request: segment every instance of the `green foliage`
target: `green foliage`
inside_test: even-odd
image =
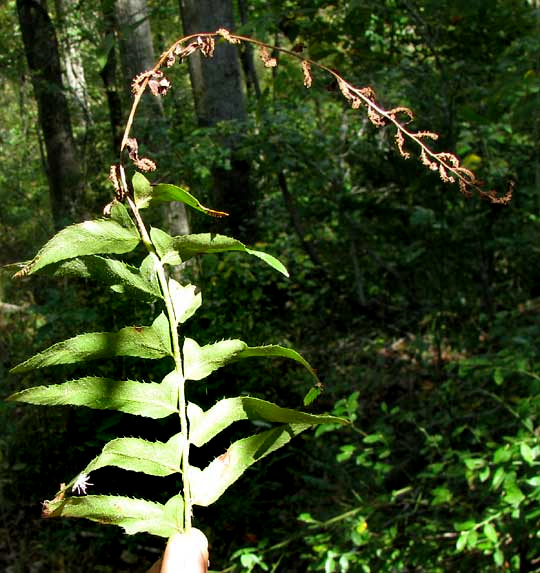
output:
[[[345,110],[336,85],[314,70],[312,90],[303,87],[297,65],[280,58],[278,68],[267,74],[256,56],[262,97],[250,97],[247,124],[224,122],[214,127],[196,127],[185,72],[166,70],[177,89],[162,101],[171,126],[167,146],[158,135],[152,157],[174,156],[158,180],[187,181],[203,203],[211,204],[208,193],[213,168],[231,169],[230,151],[219,144],[225,137],[237,142],[241,157],[249,160],[260,200],[257,206],[260,231],[253,249],[280,253],[292,277],[289,281],[234,251],[192,258],[190,265],[171,271],[168,284],[176,320],[185,334],[203,349],[222,339],[246,339],[253,345],[295,346],[310,355],[326,388],[322,407],[355,423],[340,430],[333,424],[321,424],[314,438],[308,432],[251,469],[239,488],[230,488],[217,504],[202,510],[214,548],[213,567],[239,570],[344,571],[513,571],[538,569],[538,443],[538,302],[538,65],[537,7],[521,1],[426,2],[415,11],[415,3],[290,0],[286,2],[250,2],[245,32],[289,48],[303,45],[303,54],[341,71],[360,85],[373,85],[384,102],[402,102],[418,112],[420,127],[433,127],[481,179],[501,189],[510,175],[518,184],[510,209],[458,199],[420,166],[391,152],[391,135],[373,127],[355,110]],[[167,444],[178,412],[174,382],[164,383],[172,359],[141,360],[119,357],[92,363],[94,377],[65,366],[70,382],[58,383],[58,368],[40,368],[31,399],[139,413],[138,417],[79,409],[38,409],[11,404],[3,408],[0,447],[2,499],[10,524],[31,502],[46,496],[53,474],[71,476],[110,441],[135,434],[150,417],[150,443]],[[44,269],[62,282],[38,276],[15,287],[3,279],[2,294],[22,307],[15,315],[0,315],[3,337],[0,351],[11,365],[24,361],[29,346],[44,348],[80,332],[117,333],[128,324],[151,325],[164,303],[152,258],[140,246],[120,259],[97,255],[59,261]],[[2,109],[2,224],[5,261],[28,259],[50,233],[46,182],[32,125],[38,121],[20,56],[13,9],[4,11]],[[299,404],[312,375],[276,359],[268,361],[237,360],[187,388],[207,415],[224,395],[257,396],[283,404]],[[111,563],[109,556],[137,539],[113,537],[114,527],[87,537],[88,523],[46,528],[29,520],[16,529],[26,534],[20,560],[32,565],[49,554],[51,570],[107,555],[102,571],[129,568]],[[90,78],[92,123],[74,123],[91,167],[87,186],[102,195],[110,153],[105,98],[95,70]],[[110,40],[99,45],[94,5],[79,7],[86,71],[100,69],[96,61],[112,48]],[[143,183],[139,205],[159,204],[143,188],[191,201],[194,230],[208,231],[204,214],[211,214],[186,188]],[[176,37],[177,3],[151,4],[151,19],[159,52]],[[269,428],[264,420],[238,422],[223,433],[216,456],[251,427]],[[276,178],[283,172],[305,237],[302,244]],[[170,481],[153,478],[166,484],[161,503],[178,490]],[[100,487],[109,470],[103,468],[89,479]],[[109,295],[92,285],[94,279],[123,296]],[[304,245],[312,245],[320,263],[311,261]],[[156,498],[152,491],[129,491],[137,497]],[[154,209],[146,219],[162,227]],[[28,386],[31,373],[23,373],[22,387]],[[211,228],[220,234],[220,219]]]
[[[98,409],[114,409],[134,415],[156,418],[179,414],[180,431],[164,443],[135,438],[116,438],[107,443],[100,454],[44,505],[44,516],[84,517],[98,522],[118,524],[129,534],[145,532],[169,538],[190,528],[192,505],[210,505],[254,463],[289,442],[292,437],[317,424],[343,421],[331,416],[304,414],[253,398],[239,397],[220,401],[205,414],[196,404],[185,402],[186,381],[200,381],[232,361],[255,356],[274,356],[290,358],[302,364],[318,380],[311,366],[295,351],[279,346],[250,347],[240,340],[227,340],[202,346],[185,335],[181,351],[178,327],[191,317],[202,304],[201,294],[193,284],[182,285],[166,274],[165,265],[179,265],[198,254],[240,250],[254,255],[287,276],[286,268],[271,255],[249,249],[239,242],[227,237],[207,234],[172,237],[154,227],[145,242],[149,254],[138,268],[99,255],[129,253],[140,243],[140,234],[122,204],[114,201],[110,218],[70,226],[56,234],[17,275],[21,276],[49,270],[55,275],[79,276],[101,280],[115,292],[133,292],[163,300],[165,311],[160,312],[150,326],[127,326],[118,331],[82,334],[55,344],[13,368],[12,374],[51,366],[120,357],[174,360],[174,366],[159,384],[88,376],[52,386],[30,388],[12,395],[9,400],[44,405],[81,405]],[[174,496],[164,505],[141,500],[103,495],[75,496],[90,487],[89,477],[107,465],[159,477],[177,474],[182,477],[183,493]],[[244,419],[282,424],[275,428],[235,442],[203,470],[189,465],[189,444],[201,446],[236,421]],[[193,196],[173,186],[151,186],[141,174],[134,175],[134,199],[130,203],[142,237],[148,236],[137,209],[162,201],[180,200],[195,208],[204,210]]]

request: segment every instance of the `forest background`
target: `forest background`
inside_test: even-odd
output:
[[[510,179],[517,184],[510,205],[496,205],[477,196],[466,198],[413,159],[405,160],[395,148],[392,132],[373,126],[362,110],[352,110],[329,75],[315,74],[312,88],[305,89],[298,63],[275,54],[279,66],[267,70],[255,49],[220,46],[198,75],[194,63],[181,65],[170,72],[174,88],[163,99],[145,101],[136,128],[146,152],[158,161],[160,180],[189,186],[209,206],[231,212],[229,220],[212,221],[211,231],[227,233],[283,259],[292,278],[276,279],[269,270],[233,255],[206,258],[189,268],[206,294],[197,327],[208,341],[240,336],[251,344],[274,342],[300,350],[315,367],[326,389],[311,410],[345,416],[353,423],[344,429],[326,426],[300,437],[248,473],[213,507],[200,512],[197,523],[210,539],[214,571],[427,571],[540,571],[540,359],[539,222],[540,193],[540,8],[535,0],[337,0],[233,1],[104,0],[2,1],[0,15],[0,191],[1,265],[27,259],[62,225],[98,214],[110,199],[109,166],[117,158],[119,138],[129,110],[131,80],[183,33],[227,28],[299,52],[338,71],[355,86],[372,86],[385,106],[407,105],[416,112],[415,126],[441,134],[436,149],[455,151],[488,187],[504,191]],[[84,522],[40,520],[40,504],[114,435],[138,435],[147,429],[120,414],[0,403],[0,567],[6,571],[145,571],[162,551],[161,540]],[[80,332],[119,327],[133,319],[134,308],[87,283],[31,277],[15,283],[6,269],[0,272],[0,373],[3,397],[26,386],[56,382],[53,372],[8,377],[8,369],[49,344]],[[208,401],[234,390],[293,407],[300,406],[310,381],[296,367],[278,361],[237,365],[212,378]],[[158,216],[177,232],[210,230],[208,221],[178,209],[164,209]],[[149,496],[156,483],[141,476],[129,495]],[[115,484],[121,474],[109,469],[103,478]]]

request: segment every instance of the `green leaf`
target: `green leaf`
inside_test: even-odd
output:
[[[485,466],[487,461],[481,458],[465,458],[464,462],[466,466],[469,470],[477,470]]]
[[[201,380],[219,368],[232,361],[252,357],[279,357],[292,359],[304,366],[314,378],[319,385],[320,383],[314,370],[309,364],[298,352],[276,345],[253,347],[248,347],[246,343],[240,340],[227,340],[200,347],[196,341],[186,338],[184,342],[183,354],[184,358],[184,375],[187,380]]]
[[[491,487],[493,490],[497,490],[501,485],[505,479],[506,475],[505,469],[503,466],[499,466],[496,470],[493,476],[492,481]]]
[[[184,368],[184,375],[186,380],[200,380],[205,378],[214,371],[228,363],[241,353],[248,346],[240,340],[227,340],[201,347],[194,339],[186,338],[183,346]]]
[[[502,567],[504,563],[504,555],[500,548],[497,548],[495,552],[493,554],[493,558],[494,562],[497,566],[498,567]]]
[[[184,515],[184,502],[183,498],[181,494],[177,494],[169,499],[166,503],[164,507],[164,517],[167,523],[173,525],[176,531],[183,531]]]
[[[116,333],[93,333],[83,334],[54,345],[13,368],[10,372],[15,373],[24,372],[33,369],[62,364],[68,364],[117,356],[128,356],[152,359],[158,359],[172,354],[167,319],[162,312],[150,327],[141,327],[133,326],[124,328]]]
[[[176,265],[182,264],[183,260],[181,256],[174,247],[174,238],[164,231],[153,226],[150,230],[150,237],[163,264]]]
[[[528,444],[524,442],[520,444],[520,452],[522,457],[527,463],[527,464],[531,466],[534,465],[534,461],[536,456],[534,451]]]
[[[137,230],[137,228],[124,204],[119,201],[114,199],[111,205],[110,219],[116,222],[126,229],[130,229]]]
[[[150,205],[152,198],[152,186],[149,180],[145,176],[138,172],[133,175],[132,182],[133,189],[134,195],[134,200],[136,205],[138,209],[142,209],[146,208]]]
[[[314,402],[317,398],[322,392],[322,385],[316,385],[311,388],[305,396],[303,400],[304,407],[305,406],[307,406]]]
[[[283,275],[288,278],[289,276],[288,270],[286,268],[278,259],[271,255],[262,251],[250,249],[246,247],[245,252],[260,259],[265,262],[265,263],[279,272]]]
[[[138,244],[140,240],[139,234],[133,223],[127,228],[113,219],[92,220],[70,226],[62,230],[49,240],[36,255],[16,276],[22,276],[33,273],[51,264],[64,260],[87,255],[102,254],[120,254],[132,251]]]
[[[440,486],[433,489],[432,494],[433,498],[430,505],[439,505],[446,504],[451,502],[453,498],[453,494],[448,488],[444,486]]]
[[[457,540],[456,545],[456,550],[459,552],[463,551],[467,543],[468,538],[467,533],[463,532],[464,533],[461,533]]]
[[[163,537],[168,538],[178,531],[177,524],[168,519],[163,505],[148,501],[118,496],[94,495],[79,497],[70,497],[66,499],[56,500],[44,503],[43,517],[71,517],[84,518],[104,524],[112,524],[122,527],[128,535],[144,532]]]
[[[129,380],[125,381],[120,381],[99,377],[86,377],[60,384],[30,388],[11,395],[7,400],[40,405],[65,405],[84,406],[96,409],[109,409],[156,419],[163,418],[178,412],[177,405],[177,393],[175,389],[166,384],[144,383]]]
[[[230,446],[226,452],[214,460],[202,472],[199,468],[191,467],[190,481],[193,503],[197,505],[208,506],[217,500],[229,486],[241,476],[247,468],[267,455],[285,445],[295,436],[310,427],[310,424],[287,424],[235,442]]]
[[[474,520],[467,520],[463,522],[458,522],[454,523],[454,527],[455,531],[457,531],[461,532],[469,530],[475,527],[476,523]]]
[[[498,538],[496,530],[492,523],[486,523],[483,528],[483,532],[487,539],[490,541],[494,544],[498,543]]]
[[[308,426],[329,423],[347,424],[346,420],[334,416],[309,414],[290,409],[280,407],[270,402],[255,398],[243,396],[239,397],[224,399],[218,402],[211,408],[205,412],[198,406],[192,403],[188,403],[188,416],[190,424],[190,441],[199,448],[223,430],[233,423],[240,420],[264,421],[269,422],[302,424]]]
[[[496,464],[500,464],[509,461],[512,457],[512,452],[510,448],[506,445],[498,448],[495,452],[493,456],[493,462]]]
[[[134,175],[132,180],[136,205],[140,209],[146,208],[152,205],[168,202],[182,202],[196,210],[208,215],[219,217],[223,217],[229,215],[227,213],[210,209],[202,205],[197,198],[190,194],[186,188],[180,187],[170,184],[162,184],[152,185],[145,176],[137,172]]]
[[[336,456],[336,462],[342,463],[348,460],[353,456],[356,451],[356,446],[349,444],[340,446],[340,452]]]
[[[385,437],[382,433],[378,432],[377,433],[371,434],[368,435],[363,438],[363,443],[368,444],[381,443],[385,443],[386,439]]]
[[[180,467],[183,438],[182,434],[177,434],[166,442],[152,442],[139,438],[116,438],[105,445],[102,451],[82,472],[87,475],[96,470],[108,466],[113,466],[132,471],[140,472],[155,476],[166,476],[176,473],[180,473]],[[71,488],[75,480],[67,486]]]
[[[510,505],[517,506],[525,499],[524,495],[517,485],[513,484],[507,488],[506,493],[503,497],[503,501]]]
[[[476,546],[478,539],[478,533],[475,529],[471,530],[466,534],[467,538],[467,547],[470,549],[474,549]]]
[[[276,270],[288,277],[288,272],[282,263],[273,256],[263,252],[250,249],[238,240],[221,235],[207,234],[197,234],[172,237],[160,229],[152,228],[150,232],[151,238],[162,261],[167,264],[178,265],[197,255],[211,253],[217,253],[231,251],[245,252],[259,258]]]
[[[142,293],[149,299],[163,298],[157,283],[148,280],[142,276],[140,270],[124,262],[95,255],[62,261],[51,266],[49,273],[55,276],[75,276],[89,279],[93,279],[113,287],[115,291],[131,294],[136,293]]]
[[[141,276],[149,283],[153,285],[154,290],[159,290],[161,293],[161,288],[159,283],[158,274],[158,268],[161,264],[157,255],[153,254],[148,254],[143,260],[139,268]]]
[[[168,284],[177,324],[183,323],[189,319],[195,313],[202,303],[202,295],[200,289],[194,285],[188,285],[184,286],[179,284],[176,280],[170,278]]]
[[[240,354],[238,358],[261,357],[278,357],[291,359],[303,365],[313,377],[317,383],[320,383],[315,371],[311,366],[297,351],[277,345],[264,345],[266,346],[248,347],[243,351]]]

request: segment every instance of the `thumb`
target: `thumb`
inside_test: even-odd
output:
[[[204,534],[199,529],[192,529],[188,532],[175,534],[168,541],[161,564],[161,569],[156,563],[149,573],[207,573],[208,569],[208,542]]]

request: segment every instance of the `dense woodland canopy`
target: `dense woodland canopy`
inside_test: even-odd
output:
[[[409,106],[415,113],[414,128],[439,133],[434,149],[455,152],[486,186],[503,194],[510,180],[516,183],[511,203],[495,204],[477,194],[467,197],[416,160],[400,157],[392,130],[373,126],[363,108],[352,110],[332,76],[313,69],[313,86],[305,88],[299,62],[276,52],[277,67],[266,68],[256,47],[219,43],[213,59],[195,57],[168,70],[172,87],[164,98],[145,97],[135,124],[140,150],[159,164],[153,180],[188,185],[206,205],[231,212],[229,219],[208,219],[175,206],[153,213],[156,221],[180,235],[191,229],[229,234],[281,258],[291,273],[289,281],[236,254],[206,257],[186,268],[203,288],[205,303],[191,328],[207,341],[238,337],[255,344],[274,342],[299,349],[316,369],[325,389],[310,410],[345,416],[353,423],[344,428],[325,426],[301,436],[251,470],[213,506],[196,513],[196,524],[210,538],[212,571],[359,572],[540,571],[540,250],[540,8],[536,0],[266,0],[100,0],[6,0],[0,10],[0,186],[3,265],[30,259],[57,228],[98,215],[113,196],[108,167],[116,160],[131,101],[130,82],[181,35],[226,28],[302,54],[336,71],[357,87],[372,86],[384,107]],[[155,435],[155,428],[118,413],[0,403],[0,568],[6,571],[145,572],[162,550],[162,540],[144,535],[124,536],[119,529],[76,520],[40,520],[40,504],[113,436]],[[147,320],[146,311],[87,282],[34,277],[13,281],[11,269],[0,270],[0,370],[3,397],[27,386],[54,383],[58,370],[8,376],[9,368],[54,342],[81,332],[105,330]],[[258,363],[247,361],[220,371],[207,386],[193,389],[202,404],[236,391],[297,408],[310,384],[306,374],[280,360]],[[157,482],[143,475],[127,483],[128,495],[154,496]],[[100,479],[114,489],[122,471],[104,470]],[[139,364],[123,366],[136,379]],[[158,486],[172,491],[176,484],[166,480]]]

